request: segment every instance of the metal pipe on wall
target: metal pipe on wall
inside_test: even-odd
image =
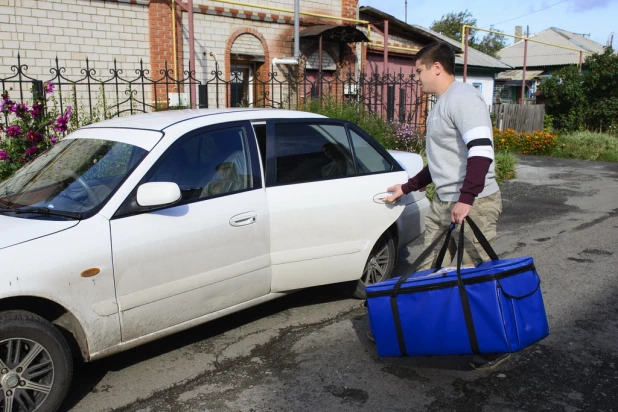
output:
[[[522,76],[522,84],[521,99],[520,103],[522,106],[525,102],[525,98],[526,78],[526,74],[527,52],[527,46],[528,42],[527,38],[529,35],[529,27],[527,27],[526,38],[524,41],[523,67]]]

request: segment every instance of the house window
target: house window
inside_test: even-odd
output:
[[[474,84],[473,82],[473,86],[480,92],[482,92],[482,83],[475,82]]]

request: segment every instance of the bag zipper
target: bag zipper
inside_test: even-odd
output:
[[[487,282],[495,280],[499,280],[531,270],[536,270],[534,264],[530,264],[525,266],[513,269],[497,274],[480,276],[469,279],[463,279],[464,286]],[[415,293],[449,288],[458,286],[458,281],[456,280],[434,284],[408,287],[404,289],[403,286],[398,292],[398,294]],[[387,296],[391,296],[391,291],[385,290],[386,291],[367,292],[367,298],[374,297]]]

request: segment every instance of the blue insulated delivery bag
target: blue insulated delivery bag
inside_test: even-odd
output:
[[[457,268],[441,268],[449,244],[454,224],[428,247],[414,263],[416,268],[446,235],[446,239],[437,259],[437,268],[414,273],[374,284],[366,287],[370,326],[380,356],[419,356],[516,352],[548,336],[549,330],[540,287],[540,280],[531,256],[500,260],[474,222],[468,216],[467,221],[476,237],[491,259],[474,267],[462,267],[464,244],[464,223],[461,224],[457,255]]]

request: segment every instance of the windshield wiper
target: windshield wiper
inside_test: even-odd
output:
[[[81,220],[82,216],[78,213],[70,212],[56,211],[52,209],[45,207],[34,207],[32,208],[28,208],[10,209],[4,208],[0,209],[0,213],[6,213],[25,214],[29,213],[45,215],[66,217],[72,219]]]

